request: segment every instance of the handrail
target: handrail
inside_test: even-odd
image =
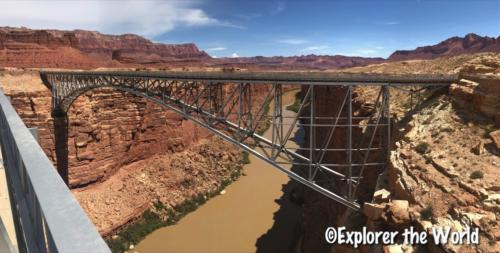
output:
[[[0,144],[3,157],[13,216],[16,230],[19,252],[48,252],[52,253],[67,252],[75,253],[84,252],[98,252],[109,253],[110,250],[71,192],[65,184],[48,158],[12,106],[8,99],[0,89]]]

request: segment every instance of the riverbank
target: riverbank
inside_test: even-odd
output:
[[[113,253],[119,253],[131,249],[149,234],[162,227],[176,224],[180,219],[189,213],[194,211],[200,206],[210,199],[220,194],[224,193],[224,189],[230,184],[241,176],[242,166],[240,165],[245,163],[244,155],[237,166],[235,166],[230,178],[223,180],[220,186],[214,190],[204,194],[200,193],[174,207],[170,208],[166,207],[161,201],[156,202],[152,208],[146,210],[141,217],[131,221],[126,225],[121,228],[113,235],[106,238],[105,239],[108,245],[111,249]]]

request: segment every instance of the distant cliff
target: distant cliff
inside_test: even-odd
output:
[[[471,33],[463,37],[452,37],[435,45],[419,47],[414,50],[399,50],[390,55],[388,59],[397,61],[401,60],[422,59],[432,59],[443,56],[450,56],[469,53],[488,52],[495,52],[500,53],[500,36],[496,38],[488,37],[484,37]]]
[[[254,57],[228,58],[214,59],[215,65],[225,67],[255,68],[266,69],[286,69],[290,70],[299,69],[333,69],[346,68],[358,66],[363,66],[371,64],[380,63],[385,60],[382,58],[376,58],[354,57],[338,55],[331,56],[327,55],[306,55],[304,56],[295,56],[285,57],[281,56],[269,57],[258,56]]]
[[[193,44],[166,44],[154,43],[142,37],[133,34],[117,35],[105,35],[98,32],[79,30],[70,31],[50,30],[33,30],[26,28],[19,28],[1,27],[0,32],[0,66],[19,67],[48,67],[71,68],[120,67],[124,64],[137,64],[162,63],[179,60],[205,60],[210,58],[205,52],[200,50]]]

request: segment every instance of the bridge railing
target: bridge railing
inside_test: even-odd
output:
[[[19,252],[51,252],[111,252],[79,204],[63,181],[50,161],[12,106],[8,98],[0,91],[0,143],[4,164]]]

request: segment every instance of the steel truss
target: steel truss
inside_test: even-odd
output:
[[[408,77],[376,75],[317,74],[313,73],[294,74],[286,73],[205,73],[175,72],[169,73],[71,72],[43,72],[42,78],[52,91],[52,108],[56,123],[58,118],[63,118],[63,125],[67,125],[67,111],[75,99],[86,91],[97,88],[110,87],[144,97],[191,120],[272,165],[293,179],[350,208],[356,210],[360,208],[357,191],[365,171],[374,168],[383,169],[387,166],[391,140],[390,127],[391,123],[389,93],[389,87],[396,85],[400,87],[412,85],[422,87],[447,85],[455,80],[455,76],[414,76]],[[358,85],[372,86],[378,90],[378,94],[373,103],[373,108],[368,116],[355,116],[353,104],[353,88]],[[292,116],[284,116],[282,97],[287,85],[302,88],[302,99],[297,113]],[[318,112],[319,95],[325,87],[337,87],[334,100],[341,101],[338,107],[326,113]],[[297,127],[304,127],[308,134],[308,143],[302,143],[301,148],[292,148],[290,140]],[[62,176],[67,180],[67,162],[61,161],[67,153],[58,156],[58,168]],[[259,131],[263,125],[270,125],[271,137],[264,137]],[[344,159],[333,160],[328,157],[340,157]],[[318,132],[322,133],[322,139],[317,138]]]

